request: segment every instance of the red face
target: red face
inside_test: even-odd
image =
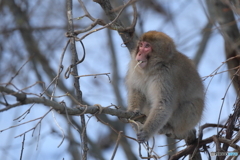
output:
[[[135,59],[137,60],[135,61],[142,62],[138,65],[142,68],[144,68],[147,64],[148,58],[148,54],[152,51],[152,47],[151,47],[150,43],[143,41],[141,41],[138,46],[138,52]]]

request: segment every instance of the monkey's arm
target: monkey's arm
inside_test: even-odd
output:
[[[157,92],[153,92],[151,104],[151,109],[149,114],[142,128],[138,133],[137,136],[139,141],[142,142],[147,141],[152,135],[158,131],[163,128],[163,127],[168,121],[172,115],[174,109],[173,105],[174,106],[173,102],[176,102],[176,100],[174,100],[175,95],[174,94],[172,91],[173,90],[171,86],[172,85],[166,85],[169,87],[163,86],[157,91],[155,87],[155,91]],[[152,85],[155,86],[157,85]]]
[[[147,141],[151,136],[162,128],[167,122],[171,116],[172,114],[172,112],[171,108],[167,108],[166,106],[160,106],[156,108],[153,108],[147,118],[147,119],[142,128],[138,133],[137,136],[139,141],[142,142]]]

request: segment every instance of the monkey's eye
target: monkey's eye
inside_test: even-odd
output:
[[[151,47],[150,43],[143,41],[139,43],[138,46],[139,47],[140,47],[143,48],[141,47],[146,48],[150,48]]]
[[[145,46],[145,48],[150,48],[151,46],[148,42]]]

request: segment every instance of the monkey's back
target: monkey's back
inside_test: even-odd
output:
[[[175,86],[174,90],[178,93],[176,98],[178,103],[176,108],[177,108],[173,113],[172,118],[170,118],[169,122],[175,129],[175,134],[183,135],[185,134],[184,132],[191,129],[195,127],[196,125],[200,120],[201,119],[204,107],[204,88],[200,77],[193,63],[189,58],[184,55],[180,53],[177,53],[173,58],[171,63],[176,65],[172,65],[172,70],[174,86]]]

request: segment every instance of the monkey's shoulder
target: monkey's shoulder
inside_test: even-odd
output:
[[[194,63],[194,62],[185,55],[179,52],[172,58],[172,62],[169,63],[172,64],[173,64],[172,67],[173,70],[179,73],[182,73],[177,75],[179,75],[179,76],[191,73],[191,74],[198,75],[198,72]]]
[[[172,73],[173,81],[176,83],[180,83],[175,85],[185,88],[190,88],[194,89],[194,86],[198,86],[198,89],[203,90],[203,84],[201,78],[193,61],[183,54],[182,53],[178,53],[174,58],[172,64],[174,64],[172,67]]]
[[[193,61],[185,55],[179,52],[177,52],[172,59],[172,61],[176,61],[171,63],[176,64],[177,64],[184,67],[185,66],[189,67],[190,66],[195,68],[195,65]]]

